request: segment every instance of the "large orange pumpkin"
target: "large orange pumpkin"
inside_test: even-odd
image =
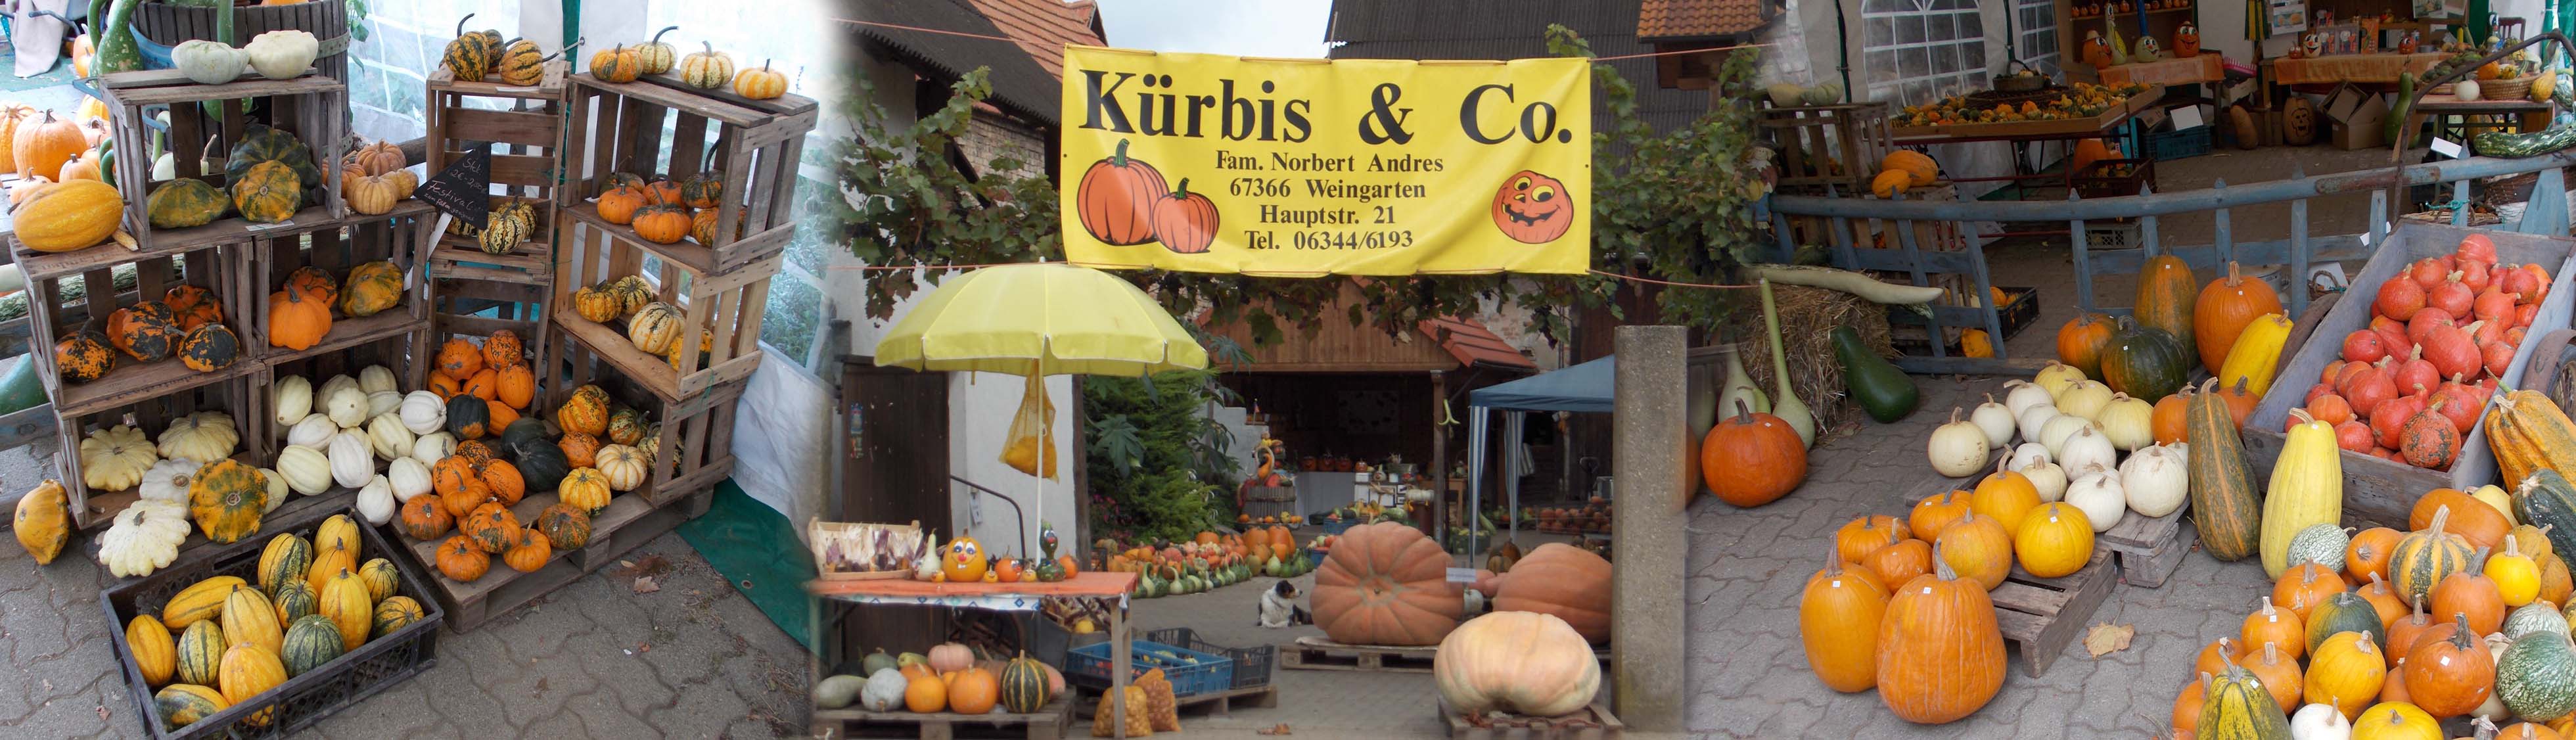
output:
[[[2209,283],[2198,295],[2192,315],[2194,340],[2197,344],[2202,364],[2213,374],[2217,373],[2240,333],[2256,319],[2266,314],[2282,313],[2280,298],[2267,281],[2241,277],[2238,263],[2230,261],[2226,275]]]
[[[1935,566],[1947,566],[1957,572],[1958,576],[1978,583],[1991,590],[2001,585],[2013,568],[2012,537],[2000,522],[1991,517],[1979,514],[1944,529],[1935,543]]]
[[[2071,319],[2062,326],[2056,337],[2056,348],[2060,361],[2083,371],[2088,378],[2102,380],[2100,364],[2102,352],[2109,344],[2116,323],[2111,317],[2103,314],[2087,313]]]
[[[78,158],[90,145],[80,125],[68,119],[56,118],[51,111],[43,111],[40,118],[22,121],[15,129],[11,143],[13,163],[17,165],[17,174],[23,179],[40,175],[54,176],[60,173],[64,164]]]
[[[998,679],[990,672],[980,667],[972,667],[959,672],[948,683],[948,696],[949,710],[958,714],[975,715],[987,713],[995,706],[999,697]]]
[[[2116,154],[2111,151],[2100,138],[2079,140],[2076,144],[2071,155],[2067,173],[2081,175],[2085,168],[2098,161],[2117,158]]]
[[[1081,177],[1074,197],[1080,224],[1092,237],[1107,244],[1120,246],[1142,244],[1153,240],[1153,203],[1170,192],[1161,173],[1151,165],[1127,156],[1129,141],[1121,140],[1112,156],[1093,163]]]
[[[1926,724],[1942,724],[1970,716],[1991,700],[2001,688],[2006,667],[2003,642],[1986,589],[1960,575],[1936,555],[1936,571],[1898,587],[1879,626],[1875,661],[1877,690],[1883,703],[1902,720]]]
[[[2409,511],[2409,528],[2418,531],[2429,529],[2436,514],[2446,508],[2450,511],[2444,529],[2466,540],[2472,548],[2483,548],[2492,552],[2501,550],[2502,542],[2512,529],[2512,525],[2497,508],[2456,489],[2439,487],[2423,494]]]
[[[1707,488],[1722,500],[1739,507],[1759,506],[1781,498],[1802,483],[1807,474],[1806,448],[1802,439],[1784,420],[1766,413],[1752,413],[1740,403],[1735,416],[1719,422],[1706,436],[1701,449],[1702,474]]]
[[[1850,692],[1866,690],[1875,686],[1877,637],[1890,594],[1874,580],[1857,576],[1855,571],[1847,571],[1839,557],[1828,557],[1827,565],[1808,580],[1799,605],[1800,633],[1808,661],[1817,677],[1835,691]]]
[[[2454,616],[2454,631],[2443,639],[2428,639],[2417,642],[2407,653],[2403,668],[2409,698],[2420,708],[2437,718],[2464,714],[2485,702],[2496,678],[2493,658],[2487,646],[2471,631],[2465,617]]]
[[[1391,521],[1353,527],[1340,536],[1316,576],[1309,600],[1315,622],[1332,640],[1352,644],[1433,646],[1462,620],[1464,607],[1459,586],[1445,582],[1449,557],[1436,542],[1413,527]]]
[[[1495,595],[1493,606],[1496,610],[1540,612],[1562,618],[1588,641],[1605,645],[1611,637],[1611,563],[1598,554],[1562,543],[1544,543],[1514,564]]]

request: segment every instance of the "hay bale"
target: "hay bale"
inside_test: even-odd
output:
[[[1886,307],[1841,291],[1793,285],[1773,285],[1791,387],[1816,416],[1819,432],[1859,418],[1859,409],[1846,398],[1842,367],[1835,357],[1829,331],[1837,326],[1852,326],[1865,346],[1890,359],[1899,355],[1891,345]],[[1739,340],[1746,371],[1767,394],[1777,389],[1768,341],[1757,309],[1747,312],[1750,330]]]

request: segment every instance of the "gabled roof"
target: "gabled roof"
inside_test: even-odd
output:
[[[1335,0],[1327,30],[1327,41],[1341,43],[1329,53],[1332,59],[1510,59],[1548,56],[1544,32],[1551,22],[1578,31],[1597,56],[1615,56],[1656,51],[1638,40],[1640,0]],[[1655,58],[1637,58],[1609,62],[1637,88],[1638,113],[1658,132],[1668,132],[1692,122],[1707,112],[1709,100],[1706,92],[1659,89]],[[1595,131],[1606,130],[1611,114],[1606,106],[1595,105]]]
[[[988,67],[993,94],[988,102],[1012,115],[1049,126],[1057,126],[1061,89],[1058,79],[1038,64],[1020,44],[990,39],[869,25],[856,27],[862,38],[883,54],[908,65],[945,85],[980,67]],[[860,0],[856,16],[873,22],[985,36],[1005,35],[996,24],[967,0]]]
[[[1068,44],[1099,46],[1105,43],[1099,12],[1093,0],[1083,0],[1068,3],[1061,0],[970,0],[1005,36],[1015,39],[1041,68],[1061,81],[1062,73],[1063,47]]]
[[[1712,39],[1748,33],[1760,29],[1776,17],[1771,0],[1643,0],[1637,17],[1636,36],[1649,42],[1658,41]]]
[[[1389,373],[1446,371],[1478,367],[1529,372],[1537,369],[1534,362],[1475,319],[1451,316],[1418,322],[1417,332],[1394,337],[1372,325],[1354,326],[1344,319],[1347,307],[1361,300],[1357,278],[1345,278],[1338,297],[1332,304],[1317,310],[1322,318],[1311,332],[1289,327],[1282,342],[1267,346],[1256,345],[1249,327],[1239,320],[1222,325],[1212,324],[1204,314],[1196,319],[1211,334],[1232,338],[1252,360],[1240,372],[1291,373]]]

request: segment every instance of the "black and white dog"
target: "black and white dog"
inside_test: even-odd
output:
[[[1311,614],[1295,602],[1303,595],[1289,579],[1278,579],[1273,587],[1262,592],[1257,609],[1257,625],[1268,628],[1281,628],[1302,624],[1312,624]]]

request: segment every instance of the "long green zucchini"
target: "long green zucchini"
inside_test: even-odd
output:
[[[1857,272],[1826,267],[1771,264],[1746,265],[1748,277],[1765,278],[1777,283],[1832,289],[1846,292],[1877,303],[1895,305],[1924,304],[1939,298],[1943,293],[1942,288],[1891,284]]]
[[[2490,132],[2480,134],[2473,139],[2476,151],[2481,156],[2521,158],[2551,153],[2576,145],[2576,108],[2576,100],[2572,100],[2568,75],[2562,71],[2558,84],[2550,96],[2558,108],[2550,126],[2542,131],[2525,133]]]

